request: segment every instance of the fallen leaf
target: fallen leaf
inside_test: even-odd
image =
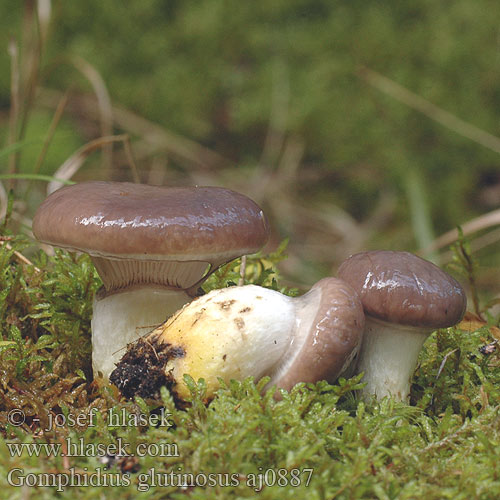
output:
[[[500,341],[500,328],[493,326],[488,326],[487,322],[486,322],[473,313],[467,311],[464,317],[457,327],[462,330],[472,332],[476,331],[486,326],[489,330],[492,336]]]

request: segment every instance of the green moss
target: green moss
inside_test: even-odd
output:
[[[28,241],[12,236],[0,249],[0,486],[0,498],[21,498],[25,489],[11,485],[29,481],[52,482],[52,487],[29,488],[37,498],[181,498],[266,498],[270,499],[425,498],[496,498],[500,493],[500,410],[499,406],[500,368],[498,350],[483,355],[478,348],[493,340],[487,326],[471,333],[453,328],[436,332],[425,345],[412,389],[412,406],[386,399],[368,404],[357,402],[353,392],[362,382],[359,377],[336,383],[300,384],[278,401],[273,398],[274,388],[264,388],[268,379],[236,381],[223,385],[209,406],[204,406],[204,382],[186,378],[192,394],[189,407],[178,410],[171,395],[163,387],[160,401],[146,400],[125,401],[115,388],[91,379],[89,334],[92,296],[101,284],[88,258],[59,251],[51,258],[39,252],[34,259],[35,267],[21,262],[15,252],[25,251]],[[251,257],[247,262],[247,281],[278,288],[275,262],[284,256],[284,246],[275,255]],[[239,260],[214,273],[205,289],[235,284],[240,277]],[[111,455],[121,448],[134,457],[103,456],[106,451]],[[42,449],[19,448],[22,443],[42,445]],[[181,488],[182,480],[199,484]],[[45,431],[55,419],[59,426]],[[68,480],[77,486],[63,487]],[[101,485],[96,487],[84,486],[93,482]]]

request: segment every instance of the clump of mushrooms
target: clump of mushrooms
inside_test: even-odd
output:
[[[107,377],[123,354],[126,345],[146,333],[142,328],[158,325],[195,295],[200,284],[218,267],[240,256],[256,252],[268,240],[269,228],[262,211],[253,201],[243,195],[227,189],[212,187],[171,188],[128,183],[108,182],[85,182],[62,188],[51,194],[38,208],[33,221],[33,231],[36,238],[42,242],[74,251],[86,252],[90,255],[104,285],[95,298],[92,323],[93,370]]]
[[[366,385],[361,393],[365,399],[374,396],[379,399],[390,395],[401,401],[407,400],[410,390],[410,381],[417,364],[417,359],[425,340],[434,330],[452,326],[459,322],[465,313],[466,305],[465,291],[455,279],[433,264],[408,252],[382,251],[371,251],[355,254],[342,263],[338,271],[338,276],[351,285],[360,297],[366,317],[366,325],[357,368],[358,373],[364,372],[364,381]]]
[[[215,290],[187,304],[164,324],[131,346],[110,376],[110,381],[116,385],[126,397],[153,397],[161,385],[166,385],[179,401],[185,401],[190,393],[182,377],[188,373],[196,380],[203,377],[207,388],[206,397],[211,398],[219,386],[219,377],[227,382],[252,376],[257,380],[264,376],[271,376],[270,384],[289,391],[298,382],[334,381],[349,368],[359,349],[364,323],[364,314],[358,296],[348,284],[336,278],[324,278],[314,285],[309,292],[297,298],[292,298],[275,291],[254,285],[238,286]]]

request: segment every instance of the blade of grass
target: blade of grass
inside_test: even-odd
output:
[[[49,147],[52,140],[58,124],[64,111],[64,109],[67,103],[70,90],[67,90],[64,94],[59,102],[54,114],[53,118],[51,123],[41,151],[34,169],[33,170],[33,174],[38,174],[45,158]]]
[[[16,143],[19,117],[19,82],[20,78],[19,73],[19,55],[18,44],[16,40],[11,38],[9,42],[8,49],[9,55],[11,59],[11,97],[9,119],[8,144],[8,149]],[[9,152],[9,159],[8,172],[14,175],[17,171],[17,150],[14,149]],[[15,186],[15,180],[10,178],[9,188],[13,189]]]
[[[106,137],[113,135],[113,111],[110,97],[104,80],[96,68],[81,57],[76,57],[71,59],[72,65],[88,80],[92,87],[97,100],[98,105],[101,136]],[[104,169],[107,174],[107,178],[111,179],[112,161],[112,141],[103,145],[103,153],[102,160]]]
[[[424,185],[420,175],[416,168],[407,168],[403,177],[406,193],[409,205],[410,214],[413,232],[419,249],[429,247],[434,238],[429,206],[428,199],[426,195]],[[427,255],[427,259],[437,264],[438,262],[438,256],[436,252],[432,252]]]
[[[13,179],[11,178],[35,181],[58,182],[62,184],[70,185],[75,183],[75,182],[65,179],[47,175],[26,173],[26,174],[20,173],[22,174],[0,174],[0,180]]]
[[[290,89],[288,70],[287,66],[282,59],[277,59],[274,64],[273,69],[273,81],[270,116],[264,146],[259,164],[264,168],[270,169],[274,167],[278,159],[284,143],[289,111]]]
[[[3,217],[2,223],[0,227],[0,231],[3,235],[9,223],[9,221],[12,217],[14,212],[13,210],[14,194],[13,190],[10,190],[8,194],[6,192],[5,207],[5,214]]]
[[[14,143],[7,146],[1,150],[0,151],[0,160],[5,157],[9,157],[12,153],[17,151],[26,145],[36,144],[37,143],[41,141],[32,140],[28,140],[30,141],[19,141]]]
[[[135,162],[131,145],[130,138],[127,134],[123,140],[124,150],[131,169],[135,184],[141,182],[136,163]]]
[[[37,14],[39,26],[40,35],[40,39],[43,47],[48,37],[48,34],[50,23],[52,8],[52,4],[51,0],[37,0]]]
[[[38,174],[44,161],[50,145],[52,141],[56,130],[68,100],[68,96],[70,91],[69,88],[63,95],[57,106],[41,151],[38,157],[37,162],[33,171],[33,174]],[[24,194],[24,200],[28,199],[30,193],[33,186],[33,180],[28,185]]]
[[[24,138],[30,115],[33,109],[36,92],[38,85],[42,46],[38,24],[38,16],[36,10],[36,2],[33,0],[26,0],[24,3],[23,32],[22,36],[23,44],[23,56],[24,66],[20,72],[23,82],[23,92],[22,96],[23,104],[20,115],[21,115],[18,139],[22,140]],[[17,162],[21,153],[17,152]]]

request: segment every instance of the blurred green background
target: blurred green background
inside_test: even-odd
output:
[[[286,282],[305,287],[336,270],[337,265],[352,252],[374,248],[419,251],[429,247],[434,238],[470,220],[500,208],[500,122],[500,3],[496,0],[345,1],[323,0],[183,0],[117,1],[3,0],[0,5],[0,106],[1,172],[70,176],[57,170],[81,146],[104,135],[129,134],[140,181],[156,184],[183,185],[223,185],[245,193],[261,204],[273,224],[273,237],[267,249],[273,250],[282,239],[289,238],[289,258],[281,267]],[[500,293],[500,259],[498,227],[500,216],[494,217],[481,232],[471,234],[472,246],[480,264],[477,280],[482,292],[490,298]],[[124,145],[117,141],[84,157],[71,176],[73,180],[95,179],[134,180]],[[28,232],[32,214],[46,194],[47,182],[16,180],[13,224]],[[450,257],[445,247],[439,255],[426,253],[444,266]],[[9,144],[19,144],[15,154],[9,154]],[[2,180],[7,190],[12,181]]]

